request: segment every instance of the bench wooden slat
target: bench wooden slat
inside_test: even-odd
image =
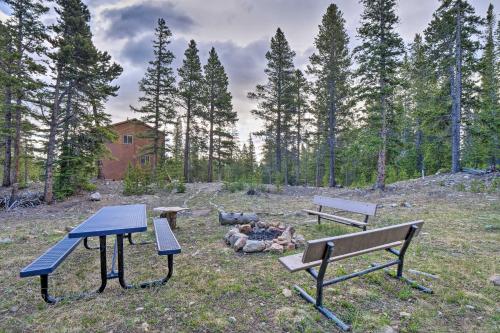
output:
[[[302,259],[304,252],[296,254],[279,258],[279,260],[290,272],[294,272],[321,265],[322,260],[318,260],[306,263],[302,263]],[[331,257],[329,261],[330,262],[336,261],[372,252],[402,245],[403,241],[399,241],[393,243],[387,244],[350,253],[342,255]]]
[[[423,224],[423,221],[415,221],[401,224],[372,230],[337,236],[308,241],[302,259],[302,263],[308,263],[322,259],[326,249],[326,242],[333,242],[334,246],[333,256],[338,256],[377,247],[385,244],[389,244],[404,240],[410,230],[411,226],[416,225],[418,233]]]
[[[349,225],[353,225],[362,227],[368,225],[367,223],[340,216],[335,215],[326,213],[324,212],[315,211],[307,209],[302,210],[310,215],[314,215],[319,216],[325,219],[330,220]]]
[[[154,224],[157,246],[159,255],[164,255],[177,254],[181,252],[181,248],[175,236],[172,231],[166,218],[157,218],[153,220]]]
[[[52,273],[77,246],[81,242],[82,238],[69,238],[66,235],[64,238],[52,247],[30,264],[24,268],[20,273],[20,277],[25,277],[49,274]]]
[[[320,196],[314,196],[313,201],[314,204],[327,207],[366,215],[373,216],[376,214],[377,204],[371,203],[354,201],[350,200]]]

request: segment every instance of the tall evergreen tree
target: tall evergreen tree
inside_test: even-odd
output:
[[[479,32],[478,28],[481,24],[481,20],[474,12],[474,8],[465,0],[441,0],[441,4],[434,14],[431,22],[425,32],[426,41],[430,48],[430,53],[440,77],[448,84],[451,103],[450,121],[451,145],[451,172],[460,172],[461,131],[462,113],[464,106],[463,93],[464,89],[468,90],[466,105],[471,102],[474,78],[475,55],[480,45],[475,37]]]
[[[5,0],[6,4],[10,6],[12,12],[6,23],[7,30],[10,35],[10,54],[5,60],[12,61],[6,88],[10,91],[5,95],[9,100],[5,102],[8,107],[8,113],[13,119],[7,119],[8,135],[8,141],[12,141],[13,147],[13,165],[9,171],[10,161],[10,147],[6,146],[6,165],[4,178],[10,173],[10,181],[4,181],[4,185],[10,183],[14,184],[18,182],[21,153],[21,143],[23,118],[27,118],[29,114],[29,109],[26,104],[34,90],[38,89],[42,86],[35,76],[44,73],[45,67],[37,62],[34,58],[42,56],[45,50],[44,43],[46,38],[45,27],[41,21],[41,16],[49,10],[40,0]]]
[[[182,138],[183,134],[182,123],[182,118],[179,116],[176,121],[173,134],[172,153],[172,157],[176,160],[182,160],[183,151],[182,142],[183,144]]]
[[[153,158],[153,170],[155,170],[159,162],[163,161],[165,153],[165,146],[160,146],[162,133],[162,127],[166,124],[174,124],[176,114],[174,106],[175,88],[175,78],[173,70],[171,66],[174,56],[172,52],[167,49],[172,33],[166,24],[164,19],[160,17],[155,33],[155,39],[153,43],[154,60],[150,61],[144,77],[139,83],[139,91],[144,94],[138,99],[141,104],[139,108],[131,107],[131,109],[143,115],[141,120],[151,125],[153,130],[143,133],[142,136],[153,141],[152,146],[147,148],[143,153],[147,154],[152,152]]]
[[[190,171],[190,158],[191,142],[193,133],[193,124],[196,120],[196,117],[200,117],[201,111],[203,78],[197,46],[195,41],[191,40],[185,52],[182,66],[177,70],[180,78],[178,95],[180,100],[180,105],[185,109],[186,123],[184,145],[184,162],[183,171],[185,182],[191,182]]]
[[[293,120],[293,134],[295,137],[295,183],[297,186],[300,182],[301,174],[301,150],[305,137],[305,131],[309,124],[310,120],[307,116],[309,84],[302,71],[297,69],[294,73],[292,87],[292,107],[294,115]]]
[[[282,154],[283,150],[289,148],[283,146],[283,141],[284,133],[289,130],[291,121],[289,103],[290,103],[292,78],[294,69],[293,60],[295,53],[290,47],[282,30],[278,28],[275,35],[271,40],[270,46],[270,50],[266,53],[267,65],[265,72],[267,76],[267,83],[263,85],[257,85],[255,91],[248,94],[249,99],[258,101],[258,108],[251,112],[264,122],[265,130],[259,133],[260,135],[271,134],[275,140],[266,140],[267,143],[274,141],[273,147],[267,148],[274,150],[275,161],[274,170],[278,173],[282,173]]]
[[[215,142],[217,134],[224,129],[225,125],[233,125],[237,120],[237,115],[232,109],[232,105],[231,101],[232,97],[228,89],[228,78],[222,65],[214,48],[212,46],[207,63],[204,67],[204,97],[207,110],[204,114],[205,121],[208,121],[209,127],[208,166],[208,182],[213,182],[213,170]]]
[[[368,116],[368,123],[378,134],[377,144],[378,148],[377,177],[375,187],[379,189],[385,189],[388,138],[391,124],[395,112],[393,102],[394,92],[397,85],[397,72],[403,50],[402,39],[395,30],[398,18],[395,12],[396,0],[362,0],[364,11],[361,18],[361,26],[358,31],[362,44],[354,49],[359,66],[357,73],[359,80],[359,85],[358,89],[360,98],[365,104],[365,109]]]
[[[480,146],[475,147],[476,150],[480,150],[484,158],[482,162],[486,160],[491,170],[496,170],[496,166],[498,162],[500,146],[498,136],[500,132],[500,117],[497,115],[500,108],[499,96],[500,92],[500,77],[499,73],[500,65],[500,43],[495,50],[494,30],[496,21],[493,10],[493,6],[491,3],[488,8],[486,19],[485,42],[482,58],[480,62],[479,72],[481,79],[480,108],[476,133]]]
[[[311,68],[310,72],[315,75],[318,81],[318,88],[323,90],[326,94],[327,137],[329,149],[329,179],[328,183],[330,187],[336,186],[335,173],[335,166],[337,137],[340,123],[346,118],[345,114],[348,112],[350,67],[351,62],[348,47],[349,40],[345,27],[345,21],[342,13],[335,4],[330,4],[320,26],[318,35],[315,39],[315,45],[318,51],[310,57],[311,64]],[[365,25],[369,24],[365,20]]]
[[[52,28],[55,36],[50,39],[53,52],[49,53],[54,81],[50,95],[51,103],[50,117],[47,124],[49,128],[45,174],[44,200],[50,204],[54,199],[54,184],[59,196],[72,194],[76,188],[86,182],[95,169],[96,160],[103,151],[103,142],[112,138],[111,133],[95,126],[97,120],[103,117],[99,101],[103,101],[109,96],[113,96],[118,88],[109,83],[122,72],[118,65],[111,63],[109,55],[99,52],[92,43],[92,36],[89,23],[90,19],[90,14],[87,7],[79,0],[61,0],[57,2],[56,12],[59,16],[56,24]],[[62,131],[62,139],[58,136]],[[53,181],[56,174],[56,182]],[[57,156],[59,150],[61,155]]]

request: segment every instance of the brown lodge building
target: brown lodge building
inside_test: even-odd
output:
[[[133,165],[148,166],[154,164],[154,156],[146,152],[147,148],[152,146],[153,139],[143,137],[145,133],[154,131],[154,128],[135,118],[110,125],[111,128],[116,132],[118,136],[117,140],[106,144],[106,146],[111,153],[112,157],[102,161],[102,175],[104,179],[115,180],[122,180],[125,176],[127,168],[129,164]],[[162,135],[160,137],[162,141],[160,145],[164,145],[164,139]]]

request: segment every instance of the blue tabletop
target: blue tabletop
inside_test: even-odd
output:
[[[142,204],[138,204],[134,205],[108,206],[102,208],[67,234],[69,238],[78,238],[96,236],[142,232],[147,230],[147,224],[146,205]]]

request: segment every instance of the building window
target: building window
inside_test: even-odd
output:
[[[133,142],[133,136],[131,135],[124,135],[123,138],[123,143],[126,144],[132,144]]]
[[[142,157],[141,155],[140,162],[142,166],[149,165],[150,161],[150,156],[148,155],[143,155]]]

